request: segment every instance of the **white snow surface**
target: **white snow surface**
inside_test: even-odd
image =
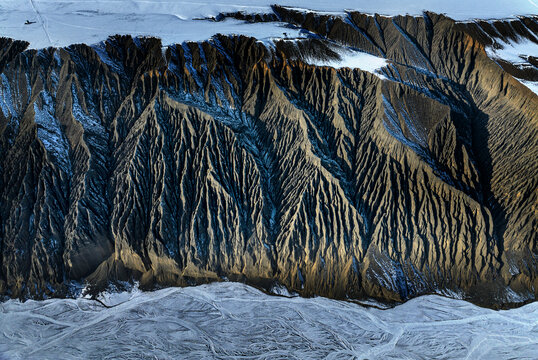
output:
[[[348,0],[224,0],[218,1],[196,0],[189,1],[157,0],[2,0],[0,4],[0,36],[29,41],[32,48],[42,48],[50,46],[67,46],[74,43],[95,44],[114,34],[148,35],[162,38],[164,44],[181,43],[185,41],[199,41],[207,39],[216,33],[235,34],[242,34],[256,37],[262,40],[267,38],[282,37],[284,31],[293,37],[294,32],[277,23],[247,24],[241,21],[229,20],[217,23],[198,19],[215,16],[222,12],[244,11],[250,13],[269,13],[271,3],[303,9],[324,12],[342,13],[346,10],[353,10],[368,13],[378,13],[390,16],[403,14],[420,15],[424,10],[445,13],[457,20],[467,20],[475,18],[501,18],[538,13],[538,0],[452,0],[417,0],[413,1],[389,0],[364,1]],[[35,24],[25,25],[26,20],[35,21]]]
[[[498,38],[496,39],[497,45],[495,46],[489,46],[485,49],[488,56],[494,60],[498,60],[500,59],[518,66],[525,67],[525,66],[534,67],[528,61],[528,56],[538,56],[538,44],[528,39],[519,38],[517,41],[506,42]],[[538,81],[526,81],[521,79],[517,79],[525,86],[538,95]]]
[[[380,73],[380,69],[388,64],[386,59],[375,56],[364,52],[349,50],[338,51],[341,60],[330,60],[308,59],[304,59],[304,61],[312,65],[321,66],[327,66],[337,68],[360,68],[360,69],[374,74],[381,78],[386,78]]]
[[[536,94],[538,95],[538,82],[528,81],[520,79],[517,80],[519,81],[528,88]]]
[[[530,55],[534,56],[538,56],[538,44],[528,39],[519,39],[515,41],[508,43],[498,39],[495,40],[499,42],[500,48],[495,49],[491,46],[487,47],[486,51],[490,57],[502,59],[516,65],[520,64],[522,65],[527,63],[527,57]]]
[[[53,101],[51,95],[45,91],[41,91],[41,96],[43,100],[43,104],[41,109],[35,102],[34,105],[35,121],[38,126],[37,131],[38,137],[43,144],[48,154],[53,155],[53,161],[66,173],[70,173],[71,165],[69,155],[69,144],[63,133],[59,122],[54,116]]]
[[[284,358],[307,359],[491,359],[535,359],[538,352],[538,302],[505,311],[495,311],[478,307],[467,302],[434,295],[417,298],[391,309],[383,310],[365,307],[349,302],[332,300],[320,297],[312,298],[270,296],[243,284],[226,282],[187,288],[169,288],[152,292],[133,291],[128,293],[102,295],[101,299],[113,307],[107,308],[96,301],[83,298],[20,302],[14,299],[0,304],[0,359],[177,359],[181,358],[212,359],[265,359]]]

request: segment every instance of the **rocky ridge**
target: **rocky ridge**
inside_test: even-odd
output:
[[[283,39],[267,45],[252,38],[218,35],[208,41],[163,47],[158,39],[115,36],[95,46],[81,45],[28,51],[24,42],[2,38],[0,45],[0,250],[0,293],[15,297],[66,296],[70,281],[86,281],[101,288],[111,281],[137,279],[144,287],[190,284],[224,279],[239,280],[268,288],[277,282],[303,295],[320,295],[338,298],[375,298],[394,302],[433,292],[461,297],[485,306],[504,306],[536,299],[538,292],[538,97],[514,77],[533,80],[538,68],[532,55],[525,69],[490,59],[485,50],[500,38],[522,38],[538,42],[538,20],[532,17],[494,22],[458,23],[441,15],[387,17],[350,12],[343,16],[319,14],[275,6],[272,14],[250,19],[244,14],[222,14],[251,21],[279,21],[304,30],[307,39]],[[381,76],[360,70],[307,65],[304,56],[334,57],[338,48],[359,50],[388,59]]]

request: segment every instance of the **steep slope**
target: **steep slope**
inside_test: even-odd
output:
[[[63,49],[23,50],[27,44],[2,39],[1,68],[0,162],[1,180],[0,226],[1,252],[0,292],[13,296],[65,296],[70,280],[84,280],[101,287],[113,280],[139,279],[143,286],[188,284],[223,279],[243,280],[269,289],[276,281],[304,295],[317,294],[340,298],[374,297],[385,300],[402,300],[431,291],[457,295],[487,306],[499,306],[537,298],[538,97],[488,57],[486,37],[471,23],[460,23],[430,12],[421,17],[387,17],[350,13],[344,16],[316,14],[276,6],[264,21],[279,20],[307,31],[308,39],[282,40],[269,47],[251,38],[218,35],[206,42],[177,44],[163,49],[158,39],[115,36],[96,46],[73,45]],[[307,65],[305,57],[332,58],[344,47],[388,59],[381,76],[360,70]],[[532,17],[520,21],[537,24]]]

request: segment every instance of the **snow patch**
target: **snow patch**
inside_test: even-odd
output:
[[[102,135],[105,133],[104,126],[100,123],[99,119],[86,113],[80,105],[76,89],[74,85],[72,85],[72,94],[73,100],[72,109],[72,113],[75,119],[83,126],[84,130],[93,134]]]
[[[290,297],[294,297],[298,296],[298,294],[294,292],[290,292],[286,287],[278,283],[274,285],[273,286],[270,291],[273,294],[281,296]]]
[[[509,288],[506,288],[505,293],[505,301],[508,302],[517,303],[521,303],[533,298],[532,294],[525,295],[520,293],[516,293],[513,289]]]
[[[52,97],[44,89],[41,93],[42,105],[41,109],[35,102],[34,105],[35,121],[38,126],[37,131],[38,137],[43,144],[46,150],[54,159],[55,164],[66,173],[70,173],[69,145],[67,140],[64,136],[59,123],[57,119],[53,116],[54,110],[52,102]]]
[[[538,44],[528,39],[519,38],[517,41],[509,42],[505,42],[500,39],[495,39],[496,45],[487,47],[486,51],[489,57],[495,59],[501,59],[516,65],[524,65],[528,63],[527,58],[529,55],[538,56]]]
[[[446,289],[442,289],[444,290],[439,290],[436,292],[440,295],[445,296],[450,298],[455,299],[463,300],[464,296],[462,291],[458,291]]]
[[[137,297],[143,295],[139,288],[139,284],[136,282],[134,285],[129,287],[129,291],[114,291],[114,289],[109,290],[101,293],[97,296],[97,299],[106,306],[113,307],[123,303],[125,303],[136,298]]]
[[[11,88],[8,80],[5,74],[1,74],[2,84],[0,88],[0,108],[5,118],[15,117],[16,113],[12,101],[12,97]]]
[[[528,67],[532,68],[534,66],[529,63],[528,58],[530,56],[538,56],[538,44],[528,39],[519,38],[515,41],[510,42],[506,42],[496,37],[495,41],[495,45],[486,47],[486,52],[489,57],[494,60],[502,60],[510,63],[518,67],[523,68]],[[516,79],[536,94],[538,94],[538,81],[531,81],[520,79]]]
[[[538,82],[528,81],[520,79],[517,79],[517,80],[532,91],[536,94],[538,95]]]
[[[340,69],[341,68],[349,68],[353,69],[358,68],[376,75],[383,80],[387,78],[381,73],[381,69],[388,65],[387,60],[364,52],[351,50],[341,50],[337,51],[340,58],[339,60],[333,59],[325,60],[309,58],[304,59],[305,62],[311,65],[320,66],[327,66]]]

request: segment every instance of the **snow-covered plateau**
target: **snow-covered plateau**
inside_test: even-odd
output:
[[[235,20],[212,22],[203,19],[215,17],[220,13],[241,11],[248,13],[270,13],[272,4],[340,14],[348,10],[387,15],[419,15],[425,10],[446,14],[456,20],[502,18],[538,13],[538,5],[535,0],[483,0],[471,1],[417,0],[412,2],[396,0],[360,1],[346,0],[331,1],[319,0],[233,0],[211,1],[134,0],[1,0],[0,5],[0,36],[29,41],[32,48],[42,48],[50,46],[62,47],[75,43],[95,44],[113,34],[146,35],[160,37],[164,44],[181,43],[185,41],[199,41],[207,39],[216,33],[232,33],[253,36],[259,39],[282,37],[283,31],[292,36],[294,32],[277,23],[262,23],[250,24]],[[35,23],[25,25],[26,21]]]
[[[318,297],[311,298],[272,296],[240,283],[225,282],[186,288],[169,288],[151,292],[136,291],[101,295],[101,302],[83,298],[20,302],[14,299],[0,304],[0,359],[177,359],[182,358],[217,359],[352,359],[535,359],[538,352],[538,303],[532,303],[516,309],[497,311],[478,307],[467,302],[438,296],[424,296],[386,310]]]

